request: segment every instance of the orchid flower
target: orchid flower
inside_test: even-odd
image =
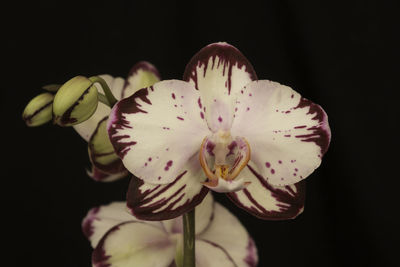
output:
[[[238,206],[259,218],[272,220],[293,218],[302,212],[304,204],[305,184],[303,180],[318,167],[329,145],[331,136],[327,116],[323,109],[287,86],[267,80],[259,80],[252,66],[239,50],[226,43],[214,43],[200,50],[185,67],[184,80],[166,80],[140,90],[114,105],[107,126],[110,140],[126,168],[136,176],[131,180],[127,196],[127,204],[132,214],[141,219],[152,220],[171,219],[189,211],[203,200],[209,190],[224,192]]]
[[[150,267],[155,266],[161,267],[176,266],[175,261],[179,262],[182,256],[182,219],[179,217],[171,220],[155,222],[138,220],[127,212],[125,202],[114,202],[108,205],[97,207],[90,210],[82,223],[82,229],[94,249],[92,256],[93,266],[127,267],[132,266]],[[227,266],[246,267],[255,267],[258,261],[257,250],[254,242],[240,222],[223,206],[213,201],[210,193],[200,205],[196,207],[195,226],[196,238],[195,242],[196,250],[196,267],[223,267]]]
[[[119,179],[128,175],[128,171],[126,170],[118,156],[116,155],[108,137],[106,129],[106,122],[111,110],[109,106],[99,101],[96,112],[87,120],[79,124],[72,126],[84,140],[88,142],[88,148],[90,160],[92,164],[92,170],[88,171],[88,175],[96,181],[110,182]],[[106,82],[114,96],[118,99],[122,99],[131,95],[141,88],[149,86],[160,80],[160,76],[158,70],[150,63],[142,61],[133,66],[130,71],[126,80],[119,77],[115,78],[108,74],[102,75],[98,75]],[[101,84],[95,83],[98,91],[101,92]]]

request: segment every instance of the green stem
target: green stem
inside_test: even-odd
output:
[[[184,237],[183,244],[183,266],[186,267],[195,267],[195,209],[192,209],[194,210],[188,212],[183,215],[183,239]]]
[[[112,107],[108,101],[107,97],[103,94],[99,93],[98,94],[98,98],[99,102],[101,102],[106,105],[111,107],[112,109]]]
[[[105,81],[105,80],[100,77],[96,76],[93,76],[89,78],[93,83],[97,82],[101,84],[102,87],[106,98],[107,98],[109,106],[112,107],[114,106],[117,101],[117,100],[112,93],[110,89]],[[101,99],[100,100],[101,102]]]

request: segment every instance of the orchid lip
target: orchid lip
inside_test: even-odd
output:
[[[204,172],[208,178],[208,181],[202,183],[209,187],[217,187],[219,178],[228,181],[233,181],[247,164],[250,159],[250,146],[246,139],[242,137],[232,137],[230,132],[219,130],[218,132],[210,136],[205,137],[201,145],[199,157],[200,159],[200,164]]]

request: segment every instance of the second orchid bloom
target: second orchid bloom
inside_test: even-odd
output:
[[[125,202],[114,202],[108,205],[96,207],[90,210],[82,223],[82,229],[94,249],[92,256],[92,262],[94,267],[107,266],[113,267],[120,266],[135,266],[146,267],[155,266],[164,267],[182,266],[182,249],[183,233],[182,218],[180,217],[171,220],[154,222],[138,220],[125,211]],[[195,229],[196,267],[226,267],[230,266],[243,267],[256,267],[258,262],[257,249],[253,240],[237,218],[232,215],[228,210],[218,203],[214,202],[210,193],[196,209]]]
[[[225,43],[214,43],[200,50],[191,60],[186,68],[183,81],[177,80],[162,81],[141,90],[117,103],[112,110],[106,126],[114,149],[127,169],[138,178],[132,178],[128,192],[128,207],[137,218],[149,220],[161,220],[174,218],[192,209],[201,202],[209,190],[226,193],[233,202],[253,215],[263,219],[287,219],[296,217],[303,210],[305,185],[303,180],[318,167],[329,145],[331,136],[326,113],[320,106],[301,96],[291,88],[271,81],[259,80],[251,64],[235,47]]]

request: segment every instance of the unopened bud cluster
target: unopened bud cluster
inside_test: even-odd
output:
[[[68,81],[59,88],[54,96],[52,93],[44,93],[37,96],[30,101],[23,112],[23,118],[28,126],[39,126],[51,120],[56,124],[63,126],[71,126],[82,122],[90,118],[97,109],[98,101],[98,92],[92,81],[83,76],[76,76]]]

